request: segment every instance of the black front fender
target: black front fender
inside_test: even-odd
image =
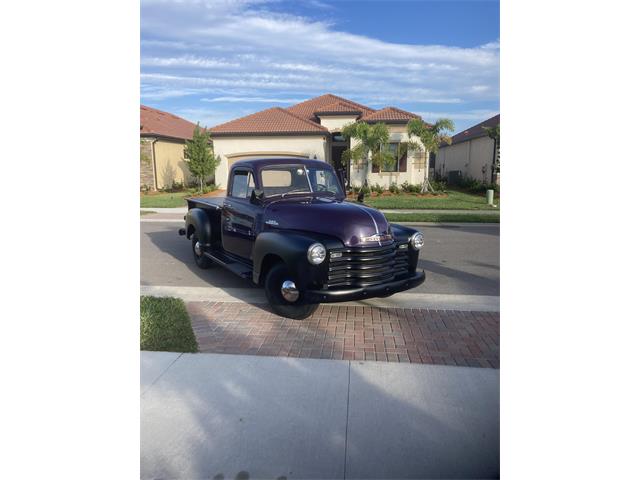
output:
[[[321,284],[327,274],[328,266],[328,257],[321,265],[311,265],[307,259],[307,249],[314,243],[320,242],[316,238],[302,234],[287,232],[267,231],[259,234],[256,239],[253,252],[253,280],[255,284],[260,284],[267,272],[262,269],[275,260],[282,260],[292,274],[299,289],[303,290],[312,285]],[[321,241],[328,250],[330,246]]]

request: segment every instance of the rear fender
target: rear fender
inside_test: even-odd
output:
[[[196,233],[199,241],[204,247],[210,247],[214,239],[213,238],[211,225],[206,211],[200,208],[192,208],[187,213],[185,220],[186,235],[189,240],[194,232]]]

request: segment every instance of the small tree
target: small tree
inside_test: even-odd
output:
[[[200,186],[200,193],[204,192],[204,182],[206,177],[212,175],[220,162],[220,158],[214,155],[213,145],[209,134],[206,128],[201,128],[198,124],[194,130],[192,140],[187,140],[184,152],[185,160],[192,175],[198,179]]]
[[[453,133],[455,127],[453,121],[448,118],[438,119],[432,126],[419,119],[413,119],[408,124],[408,133],[410,138],[417,137],[420,141],[422,145],[419,149],[425,151],[425,177],[422,189],[422,193],[429,191],[435,192],[429,181],[429,153],[437,153],[441,144],[444,143],[451,144],[451,138],[449,133]]]

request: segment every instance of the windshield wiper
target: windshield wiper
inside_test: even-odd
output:
[[[296,189],[295,190],[291,190],[286,192],[284,192],[281,194],[281,198],[284,198],[286,195],[294,193],[312,193],[306,190]]]

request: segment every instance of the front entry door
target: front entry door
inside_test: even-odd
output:
[[[340,146],[334,145],[331,149],[331,162],[334,168],[338,172],[342,172],[343,178],[345,178],[347,182],[347,185],[350,185],[350,170],[349,166],[350,162],[345,165],[342,161],[341,157],[343,152],[349,148],[346,146]]]

